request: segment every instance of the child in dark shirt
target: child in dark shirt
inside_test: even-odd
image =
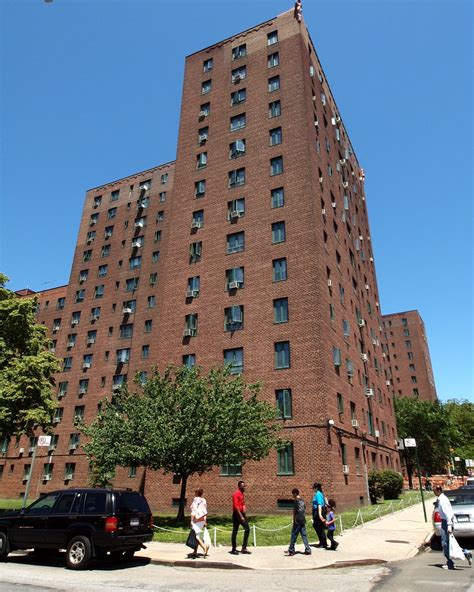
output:
[[[338,548],[339,543],[334,540],[334,534],[336,529],[335,520],[335,513],[336,503],[334,499],[328,499],[328,507],[329,511],[326,518],[326,524],[328,531],[328,538],[331,544],[329,549],[334,551]]]
[[[298,535],[301,534],[301,535],[305,549],[304,555],[311,555],[311,549],[308,542],[305,525],[306,521],[305,514],[305,501],[300,497],[298,489],[294,488],[292,491],[294,501],[293,514],[293,526],[291,534],[291,539],[287,555],[291,556],[295,556],[295,545]]]

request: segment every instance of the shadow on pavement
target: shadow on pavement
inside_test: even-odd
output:
[[[21,554],[12,554],[8,556],[8,563],[20,565],[25,565],[55,567],[66,569],[65,552],[51,552],[48,556],[38,555],[32,552]],[[116,571],[126,569],[141,567],[150,563],[150,559],[146,557],[135,557],[130,560],[124,560],[117,562],[109,558],[101,560],[92,560],[90,565],[87,569],[81,571]]]

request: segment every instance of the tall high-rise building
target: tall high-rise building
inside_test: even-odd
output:
[[[364,176],[306,26],[289,11],[187,57],[176,161],[87,191],[69,285],[58,292],[42,292],[38,318],[50,328],[57,355],[64,361],[57,379],[58,405],[54,449],[37,457],[32,494],[66,484],[84,484],[88,466],[80,446],[83,440],[74,427],[75,415],[90,421],[96,413],[99,400],[139,372],[144,381],[153,364],[162,369],[170,363],[210,367],[228,363],[249,382],[262,381],[262,397],[274,405],[290,445],[258,463],[222,467],[189,483],[190,490],[199,480],[213,511],[229,510],[229,496],[241,474],[246,481],[251,511],[273,511],[286,506],[296,483],[308,497],[313,481],[320,481],[342,506],[367,502],[367,471],[374,467],[399,469],[393,401],[386,358],[381,346],[382,328],[364,185]],[[32,441],[8,445],[3,462],[2,495],[20,495]],[[170,511],[179,496],[180,485],[171,476],[147,472],[145,491],[153,506]],[[138,487],[143,470],[117,469],[116,485]]]
[[[423,320],[417,310],[382,315],[382,323],[384,331],[384,340],[388,347],[390,368],[395,396],[409,396],[426,400],[437,401],[437,396],[426,332]]]

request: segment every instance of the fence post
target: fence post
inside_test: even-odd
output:
[[[253,534],[253,546],[255,547],[257,546],[256,541],[256,526],[254,525],[252,526]]]
[[[213,530],[214,548],[218,547],[217,546],[217,530],[215,526]]]
[[[362,513],[360,509],[359,508],[359,513],[361,520],[362,525],[364,525],[364,522]]]
[[[341,536],[343,533],[343,528],[342,515],[339,515],[340,531]]]

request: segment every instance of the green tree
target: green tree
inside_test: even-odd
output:
[[[51,342],[46,335],[46,328],[36,323],[35,314],[37,303],[37,298],[20,298],[4,286],[9,280],[5,275],[0,274],[0,434],[4,439],[31,432],[34,425],[39,424],[45,428],[51,425],[54,406],[52,387],[54,383],[53,374],[59,370],[59,364],[54,355],[47,350]]]
[[[175,474],[180,478],[181,486],[178,519],[183,521],[187,481],[191,475],[204,473],[221,464],[238,464],[247,460],[259,460],[267,456],[272,448],[284,444],[278,438],[279,427],[273,405],[258,399],[260,384],[245,384],[241,376],[231,376],[228,369],[214,369],[205,374],[197,367],[192,368],[184,367],[168,367],[161,375],[157,370],[137,392],[130,392],[126,386],[110,400],[103,400],[100,412],[90,425],[79,425],[90,441],[83,447],[90,461],[94,483],[103,485],[111,480],[116,466],[140,466]]]
[[[452,457],[457,456],[461,458],[461,464],[457,467],[463,474],[467,474],[465,463],[465,459],[474,459],[474,403],[467,400],[463,400],[451,399],[442,405],[450,418],[451,423],[458,434],[457,439],[458,442],[452,451]]]
[[[452,423],[449,415],[443,406],[438,402],[427,401],[405,397],[396,397],[394,402],[398,433],[400,438],[415,438],[417,443],[421,473],[428,474],[443,472],[451,457],[451,448],[457,444],[459,435]],[[412,478],[415,467],[415,461],[413,449],[405,449],[404,454],[410,489],[412,485]]]

